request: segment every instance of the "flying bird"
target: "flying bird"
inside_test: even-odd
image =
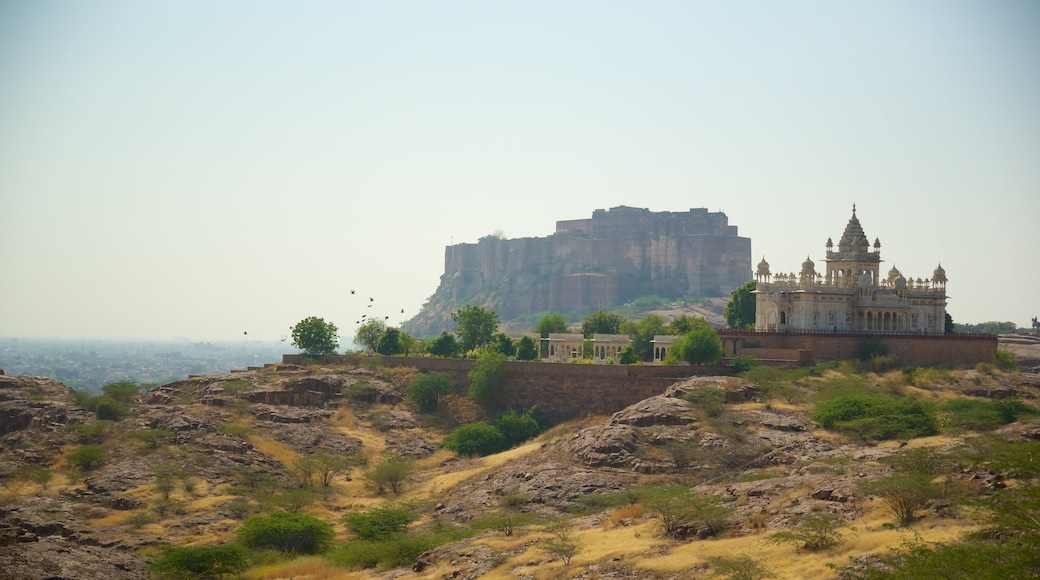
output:
[[[374,301],[374,298],[371,297],[369,298],[370,302]]]
[[[389,316],[385,316],[384,319],[384,320],[388,320],[389,318]]]
[[[350,292],[352,295],[356,294],[355,290],[351,290]]]
[[[404,309],[400,309],[402,310],[399,312],[404,313]]]
[[[243,335],[247,335],[248,334],[247,331],[243,331]]]

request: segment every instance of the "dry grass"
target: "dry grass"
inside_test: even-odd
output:
[[[333,580],[359,578],[355,572],[333,566],[321,557],[310,556],[297,558],[289,562],[282,562],[254,568],[241,576],[245,579],[252,580],[298,579],[319,580]]]
[[[294,462],[300,455],[290,447],[267,436],[259,433],[251,433],[245,437],[257,450],[288,467],[292,466]]]
[[[625,519],[635,520],[641,518],[644,512],[644,507],[640,504],[632,504],[634,505],[623,506],[615,510],[608,518],[604,519],[602,525],[606,528],[616,527]]]

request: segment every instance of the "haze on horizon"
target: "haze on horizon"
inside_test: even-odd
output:
[[[131,2],[52,3],[0,1],[0,337],[59,337],[277,341],[304,316],[324,316],[349,337],[362,313],[380,314],[394,325],[414,316],[439,284],[445,248],[501,229],[509,238],[552,234],[557,220],[588,218],[595,209],[626,205],[659,211],[722,210],[753,244],[753,263],[766,256],[774,272],[797,271],[806,256],[821,264],[827,238],[839,238],[854,205],[868,238],[882,241],[883,270],[895,265],[907,276],[928,277],[940,261],[948,274],[949,311],[956,322],[1011,321],[1025,327],[1040,308],[1040,4],[1026,0],[984,3],[965,0],[905,2],[566,2]]]

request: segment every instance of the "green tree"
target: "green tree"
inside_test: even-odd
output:
[[[399,340],[401,351],[406,356],[408,356],[417,343],[419,341],[407,332],[401,331]]]
[[[952,317],[948,311],[944,315],[944,332],[947,334],[951,334],[956,332],[955,328],[955,324]]]
[[[645,361],[653,361],[653,340],[655,335],[665,334],[666,326],[663,317],[652,313],[646,315],[638,321],[624,321],[620,326],[620,333],[629,335],[632,340],[631,346],[638,360]]]
[[[498,332],[493,335],[490,347],[508,357],[514,356],[516,352],[516,346],[512,338],[504,332]]]
[[[454,334],[451,334],[446,331],[442,331],[440,335],[433,340],[428,350],[432,354],[439,357],[448,358],[455,357],[458,353],[458,344]]]
[[[292,329],[292,345],[303,350],[308,355],[321,355],[334,354],[338,344],[338,330],[334,323],[324,321],[324,319],[312,316],[304,319],[297,323]]]
[[[704,319],[692,317],[684,314],[670,321],[666,329],[668,334],[676,336],[683,336],[693,329],[696,324]]]
[[[380,339],[386,329],[385,323],[381,320],[372,319],[367,321],[359,326],[355,334],[354,343],[363,346],[368,352],[375,352]]]
[[[669,350],[668,360],[674,363],[675,360],[683,360],[693,365],[716,364],[722,355],[722,344],[717,332],[707,322],[700,324],[695,324],[693,329],[686,334],[678,343],[674,344]]]
[[[621,352],[619,356],[619,363],[625,365],[630,365],[639,362],[639,358],[636,354],[635,349],[630,345],[624,348]]]
[[[248,518],[237,531],[238,538],[244,545],[254,548],[270,548],[291,554],[315,554],[330,544],[335,535],[333,527],[328,523],[313,516],[305,514],[286,512],[273,512],[267,515]]]
[[[456,324],[455,333],[458,337],[462,352],[466,352],[489,345],[499,325],[498,313],[474,305],[470,305],[464,308],[453,311],[450,315],[452,319]]]
[[[731,294],[731,300],[723,311],[729,328],[748,328],[754,326],[756,317],[756,295],[752,293],[756,290],[756,281],[751,280],[733,290]]]
[[[541,338],[548,338],[550,333],[565,333],[569,331],[569,326],[564,316],[558,313],[549,313],[542,317],[535,326],[533,330],[540,335]]]
[[[440,398],[452,392],[455,388],[447,374],[439,372],[428,372],[420,375],[407,386],[407,395],[419,408],[423,412],[431,412],[435,410]]]
[[[506,356],[496,351],[484,351],[476,361],[474,367],[467,375],[471,382],[468,391],[470,398],[482,405],[487,406],[495,402],[503,378]]]
[[[527,335],[523,335],[517,343],[516,348],[516,356],[518,360],[525,361],[530,361],[538,359],[539,355],[538,347],[533,338]]]
[[[392,356],[403,352],[400,339],[401,331],[394,327],[389,327],[384,330],[377,343],[376,352],[385,356]]]
[[[620,331],[620,327],[624,320],[619,314],[611,313],[602,310],[598,310],[583,320],[582,327],[582,333],[586,338],[590,338],[596,334],[618,334]]]
[[[533,415],[537,408],[533,407],[522,413],[518,413],[514,410],[510,409],[500,415],[494,424],[505,437],[506,445],[511,446],[520,444],[538,435],[542,429]]]

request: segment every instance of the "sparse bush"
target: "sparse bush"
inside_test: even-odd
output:
[[[766,568],[757,560],[746,554],[741,554],[734,557],[714,557],[710,559],[713,570],[711,578],[726,578],[730,580],[762,580],[776,576]]]
[[[286,512],[273,512],[267,515],[248,518],[237,531],[238,539],[246,546],[259,549],[270,548],[286,553],[295,554],[314,554],[325,548],[331,541],[335,534],[333,527],[326,522],[310,515]]]
[[[168,547],[150,566],[150,570],[155,577],[165,580],[200,578],[205,579],[220,578],[238,574],[248,567],[247,553],[241,546],[231,545],[213,546]]]
[[[694,442],[687,440],[676,440],[668,443],[665,448],[671,458],[676,468],[683,469],[692,464],[696,454],[697,446]]]
[[[537,516],[531,513],[518,511],[510,509],[505,509],[476,519],[472,522],[472,526],[477,529],[491,529],[499,531],[508,536],[512,536],[515,531],[534,522]]]
[[[542,541],[540,548],[544,551],[558,557],[563,561],[564,565],[569,565],[571,559],[581,551],[583,546],[579,541],[572,539],[565,539],[554,538]]]
[[[906,526],[914,521],[914,512],[924,507],[927,501],[939,495],[939,490],[932,483],[932,476],[923,474],[906,474],[892,476],[862,483],[859,487],[861,493],[879,497],[887,504],[896,516],[899,523]]]
[[[682,395],[683,399],[691,403],[701,410],[709,417],[719,417],[725,411],[725,390],[713,387],[698,387],[689,391]]]
[[[478,422],[461,426],[446,437],[440,445],[461,455],[472,456],[481,456],[496,453],[507,448],[507,440],[501,431],[496,427],[486,422]]]
[[[347,398],[353,401],[371,403],[377,402],[380,396],[380,390],[374,385],[365,380],[358,380],[353,383],[343,388],[342,392]]]
[[[147,511],[139,510],[131,514],[127,521],[134,529],[139,529],[153,521],[152,516]]]
[[[101,443],[104,439],[108,428],[113,422],[106,420],[100,420],[90,423],[79,423],[72,425],[76,435],[77,443],[88,444],[94,444]]]
[[[148,449],[156,449],[164,442],[173,436],[173,431],[162,429],[146,429],[136,431],[130,434],[130,437],[145,444]]]
[[[87,445],[81,445],[69,453],[69,460],[71,464],[85,471],[96,468],[103,464],[108,458],[108,453],[103,446],[89,444]]]
[[[652,498],[647,502],[651,508],[659,514],[663,531],[668,537],[682,540],[687,539],[693,534],[703,538],[719,535],[725,528],[734,509],[723,505],[717,497],[689,493],[683,493],[676,495],[664,495]]]
[[[377,494],[383,494],[388,490],[398,496],[403,490],[405,480],[415,471],[414,462],[409,459],[392,454],[385,457],[383,461],[363,474],[365,478],[375,490]]]
[[[811,552],[815,552],[840,545],[846,541],[841,529],[845,527],[845,521],[836,515],[820,513],[811,513],[804,516],[797,525],[787,530],[769,535],[768,540],[776,544],[791,543],[799,544],[801,548]]]

